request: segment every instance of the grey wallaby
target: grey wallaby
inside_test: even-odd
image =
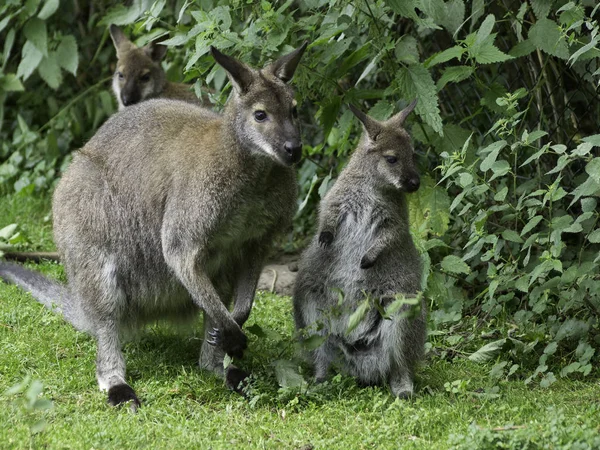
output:
[[[135,410],[140,403],[133,389],[127,384],[121,344],[122,333],[159,318],[193,318],[198,310],[204,311],[205,340],[200,353],[200,366],[221,375],[235,391],[247,374],[233,365],[223,370],[224,353],[241,358],[248,341],[241,328],[250,314],[258,278],[274,238],[289,229],[296,207],[297,185],[294,166],[301,158],[301,139],[293,90],[289,85],[307,43],[258,71],[211,47],[214,58],[226,70],[234,89],[222,115],[189,103],[172,100],[150,100],[127,108],[110,118],[77,154],[55,190],[53,201],[54,238],[69,279],[68,286],[62,286],[18,265],[0,264],[0,277],[23,287],[44,305],[57,308],[77,329],[89,332],[97,339],[97,377],[100,388],[108,391],[108,402],[113,405],[130,402]],[[227,309],[233,299],[232,313]]]
[[[111,37],[117,53],[117,62],[112,85],[120,109],[151,98],[165,98],[176,99],[211,106],[207,96],[199,99],[194,92],[190,90],[191,86],[186,84],[169,82],[162,67],[161,62],[167,52],[167,47],[156,42],[151,42],[140,49],[128,39],[120,28],[112,24],[109,29]]]
[[[325,380],[331,362],[338,361],[344,369],[366,385],[389,382],[393,395],[405,397],[413,394],[413,374],[416,363],[422,358],[426,336],[425,305],[421,300],[419,316],[412,318],[406,317],[406,306],[388,320],[384,320],[379,310],[388,306],[398,293],[413,297],[420,288],[422,272],[420,257],[409,233],[408,211],[405,193],[415,192],[421,184],[409,135],[403,128],[403,122],[416,105],[416,101],[385,122],[376,121],[351,105],[351,110],[362,122],[364,130],[360,143],[335,183],[320,204],[318,231],[300,260],[293,301],[296,327],[325,337],[324,343],[310,353],[317,381]],[[379,308],[373,307],[352,331],[348,332],[349,318],[367,295],[379,303]],[[345,295],[341,311],[335,312],[340,300],[338,288]]]

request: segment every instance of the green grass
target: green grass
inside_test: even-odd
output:
[[[384,387],[359,388],[349,377],[335,376],[327,383],[302,393],[278,387],[272,361],[293,358],[291,299],[260,293],[246,328],[255,323],[272,332],[262,340],[249,333],[249,349],[240,364],[255,376],[250,402],[227,390],[219,379],[197,367],[201,337],[200,326],[178,329],[163,325],[150,327],[125,346],[129,380],[144,404],[135,415],[126,408],[110,408],[97,388],[94,371],[95,343],[91,338],[74,330],[59,317],[41,307],[26,293],[15,287],[0,283],[0,448],[138,448],[282,448],[297,449],[412,448],[435,449],[458,448],[600,448],[598,436],[600,385],[597,378],[584,382],[560,379],[548,389],[526,387],[520,380],[500,382],[498,397],[478,393],[496,384],[487,376],[491,367],[460,359],[449,362],[433,356],[428,358],[418,375],[418,395],[413,401],[398,401]],[[52,250],[51,227],[45,219],[50,202],[13,196],[0,200],[0,228],[15,221],[30,239],[32,249]],[[53,408],[41,411],[28,408],[25,394],[1,394],[28,376],[44,383],[40,397],[52,400]],[[46,263],[36,267],[51,276],[63,278],[62,266]],[[456,380],[468,380],[468,385],[456,393],[447,392],[444,384]],[[41,419],[46,419],[46,427],[35,435],[29,428]]]

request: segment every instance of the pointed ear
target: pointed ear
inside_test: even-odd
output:
[[[387,122],[389,124],[396,127],[402,127],[407,117],[412,113],[416,106],[418,99],[414,99],[409,105],[397,114],[390,118]]]
[[[111,24],[109,28],[110,35],[117,53],[117,58],[120,58],[123,53],[130,50],[136,47],[126,36],[118,26]]]
[[[229,56],[222,53],[217,49],[211,45],[210,49],[212,55],[218,64],[222,66],[226,71],[228,76],[234,87],[239,93],[243,93],[247,91],[254,78],[252,71],[246,65],[232,57]]]
[[[269,65],[266,69],[269,71],[276,77],[287,83],[292,79],[301,58],[309,42],[305,41],[300,47],[288,54],[281,57]]]
[[[377,136],[381,131],[381,124],[374,119],[368,116],[360,110],[350,103],[348,106],[353,113],[362,123],[364,128],[368,135],[371,140],[375,140]]]
[[[160,44],[156,42],[151,42],[143,47],[143,51],[155,62],[159,62],[163,59],[166,54],[167,50],[167,46]]]

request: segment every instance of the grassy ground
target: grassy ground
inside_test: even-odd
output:
[[[198,327],[178,330],[163,325],[151,327],[125,346],[129,380],[144,404],[136,415],[126,408],[114,409],[105,404],[105,396],[98,391],[94,374],[95,343],[91,338],[75,331],[68,324],[36,303],[30,295],[0,281],[0,449],[33,447],[90,449],[129,448],[288,448],[292,449],[417,448],[435,449],[458,448],[600,448],[599,428],[600,418],[600,385],[597,378],[584,382],[560,380],[547,389],[529,388],[520,381],[500,382],[498,396],[481,393],[493,385],[488,376],[490,366],[478,365],[465,359],[450,362],[431,356],[418,373],[418,396],[412,401],[396,401],[385,388],[359,388],[350,378],[335,376],[327,384],[301,391],[279,388],[272,361],[293,358],[291,307],[290,298],[259,293],[247,329],[256,323],[270,334],[261,340],[249,332],[250,346],[241,364],[256,377],[249,401],[226,390],[221,381],[196,367],[202,337]],[[16,221],[37,250],[52,250],[51,227],[44,219],[48,213],[48,201],[14,197],[0,199],[0,228]],[[36,409],[26,392],[11,394],[5,391],[28,376],[44,385],[39,397],[52,400],[51,409]],[[54,277],[63,278],[62,266],[45,262],[37,268]],[[454,393],[444,385],[462,379]]]

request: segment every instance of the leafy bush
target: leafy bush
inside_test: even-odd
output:
[[[258,66],[309,40],[309,49],[294,80],[303,124],[306,160],[299,169],[301,196],[290,248],[298,248],[314,226],[316,204],[334,181],[356,143],[361,130],[345,104],[356,103],[377,119],[385,119],[414,98],[420,99],[411,124],[423,175],[421,191],[409,197],[412,231],[424,257],[431,310],[432,343],[443,357],[469,356],[478,361],[497,360],[490,375],[495,379],[518,377],[547,386],[558,376],[585,376],[590,373],[599,341],[597,316],[600,309],[599,243],[600,231],[597,198],[600,194],[599,121],[600,37],[597,19],[599,8],[592,0],[531,0],[527,1],[401,0],[358,1],[302,0],[282,2],[133,0],[130,5],[107,9],[108,2],[96,2],[85,11],[75,11],[72,4],[55,0],[19,2],[10,0],[1,10],[0,33],[5,43],[0,74],[0,112],[5,115],[0,153],[0,182],[7,191],[33,185],[46,190],[68,161],[70,151],[82,144],[114,109],[114,103],[103,83],[114,55],[105,28],[110,22],[123,26],[140,43],[164,35],[170,52],[165,65],[169,78],[193,83],[197,94],[208,86],[221,93],[212,98],[219,109],[230,92],[224,70],[213,62],[208,50],[211,44]],[[487,323],[485,339],[494,339],[476,352],[481,320]],[[69,47],[69,59],[59,57]],[[76,44],[79,58],[71,54]]]

